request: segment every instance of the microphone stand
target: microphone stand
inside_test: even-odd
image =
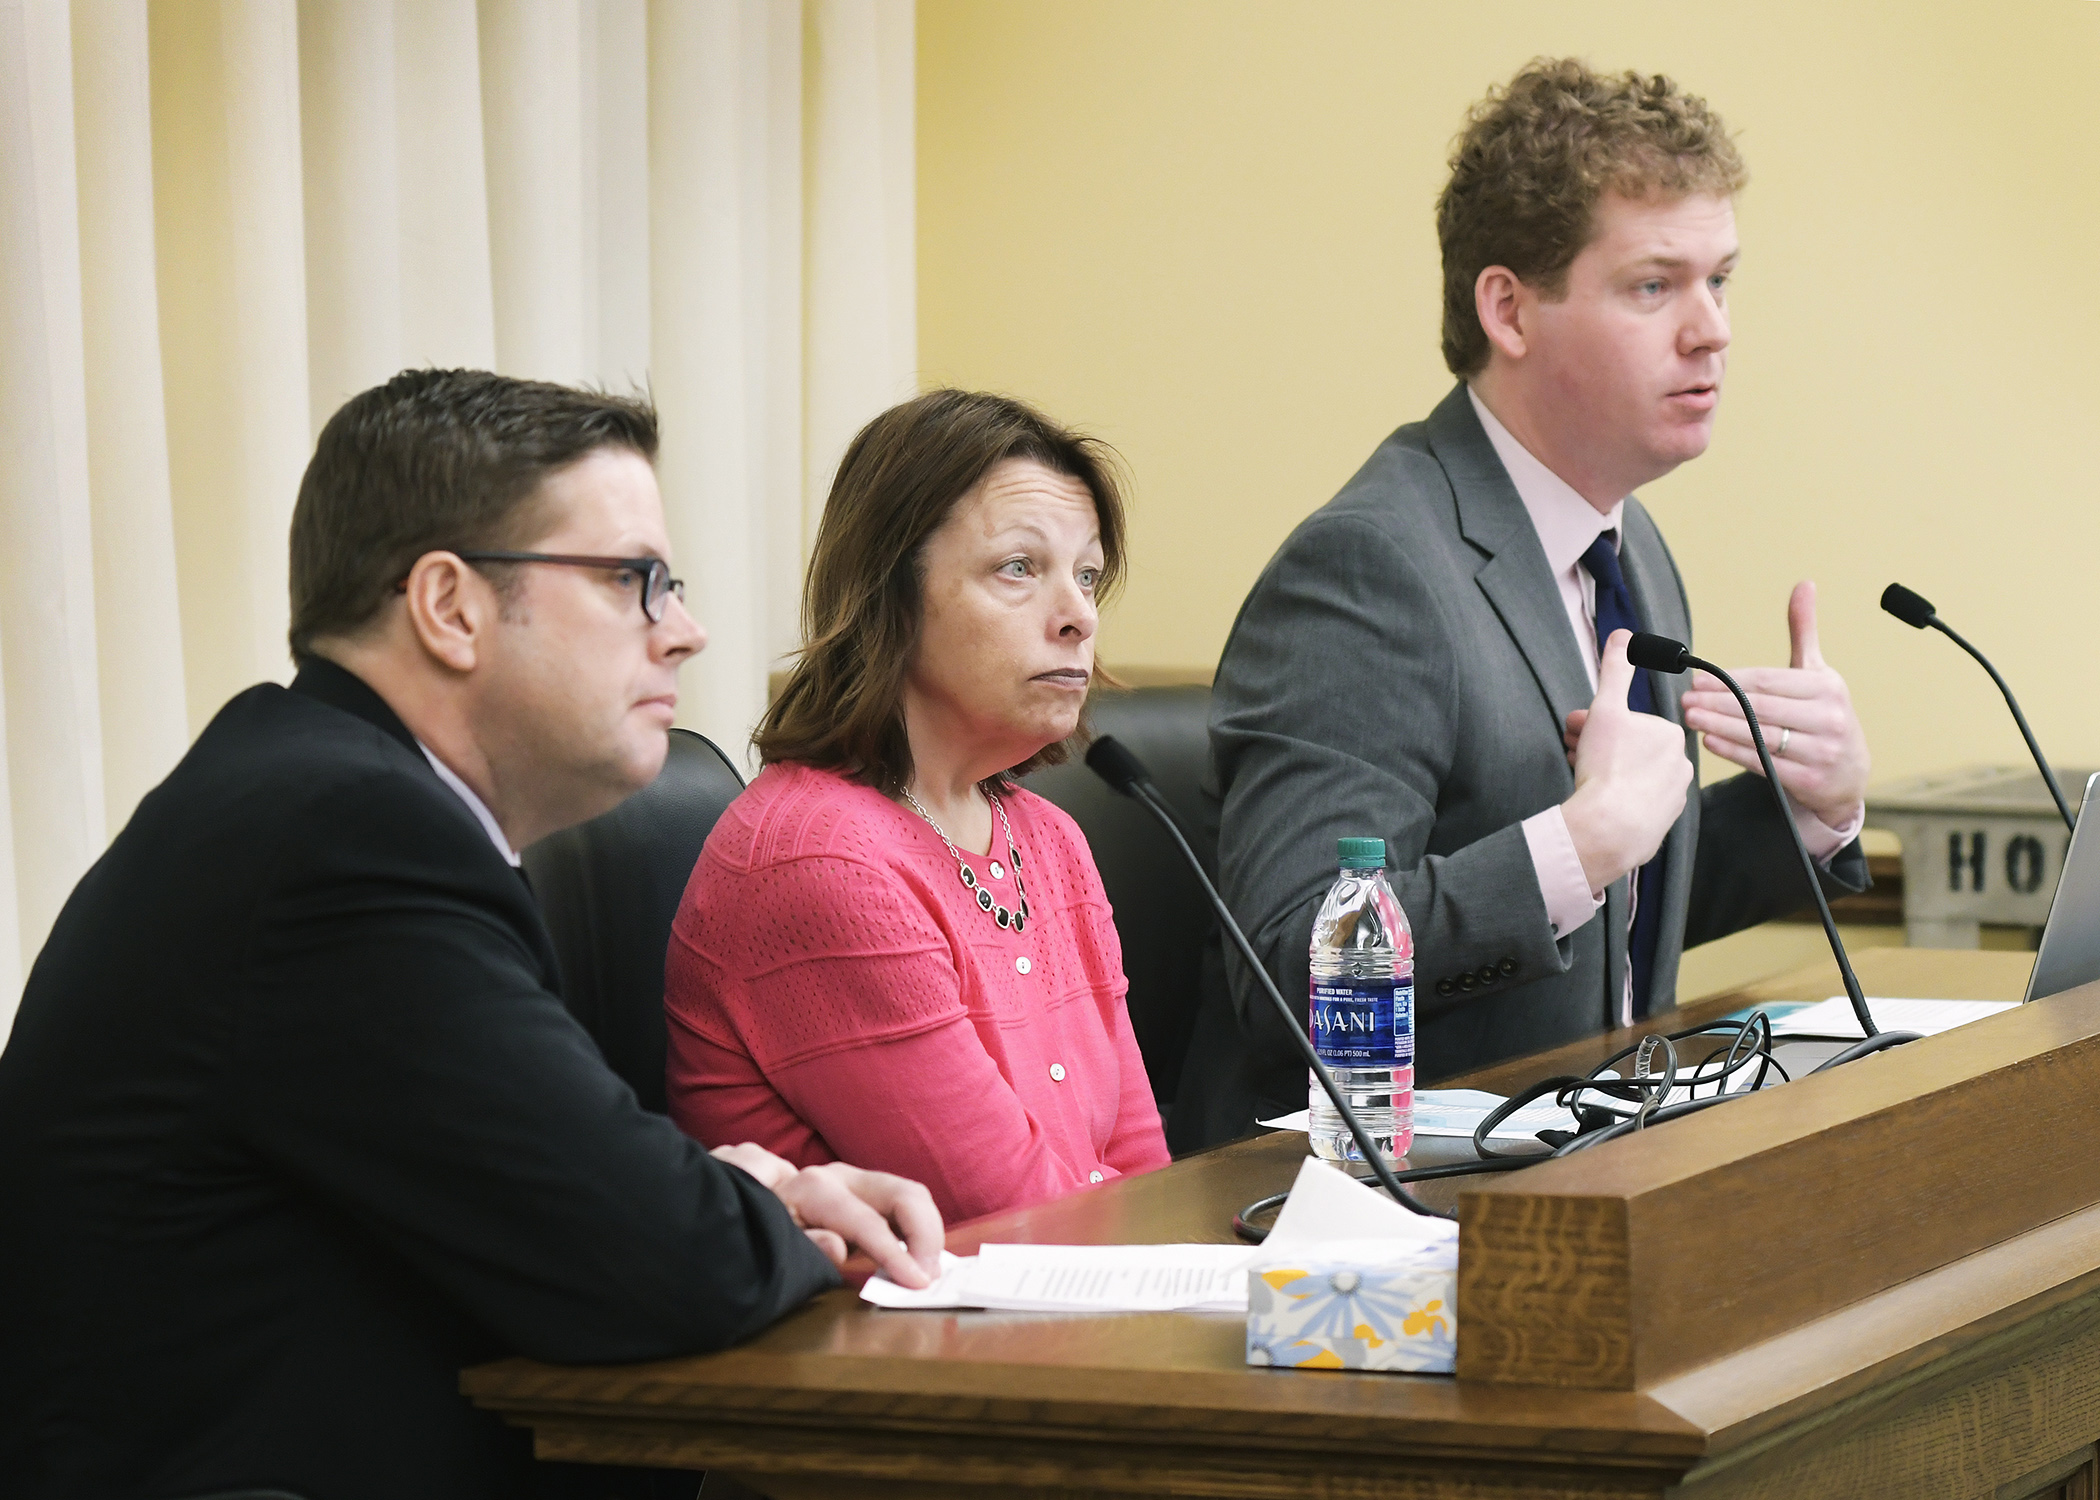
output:
[[[1693,654],[1682,643],[1647,632],[1634,633],[1626,653],[1634,666],[1673,676],[1695,667],[1708,672],[1727,686],[1743,712],[1765,776],[1796,851],[1854,1013],[1864,1033],[1862,1042],[1846,1049],[1815,1070],[1819,1071],[1890,1046],[1918,1039],[1918,1033],[1903,1031],[1882,1032],[1875,1024],[1840,937],[1814,863],[1805,846],[1748,696],[1725,669]]]
[[[1991,662],[1975,647],[1938,617],[1930,602],[1899,584],[1893,583],[1885,589],[1880,601],[1883,609],[1905,623],[1919,629],[1930,627],[1945,635],[1983,667],[2001,692],[2067,828],[2075,831],[2075,817],[2052,769],[2041,749],[2010,687]]]
[[[1458,1215],[1433,1208],[1417,1199],[1398,1180],[1342,1094],[1307,1035],[1214,886],[1167,805],[1137,757],[1112,737],[1103,736],[1088,751],[1085,763],[1115,790],[1135,799],[1166,829],[1201,885],[1221,923],[1284,1022],[1291,1037],[1385,1191],[1397,1202],[1421,1216],[1455,1220]]]

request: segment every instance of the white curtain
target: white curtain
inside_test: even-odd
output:
[[[796,645],[800,572],[836,459],[859,424],[915,388],[912,0],[0,0],[0,782],[0,1032],[35,953],[72,885],[226,698],[258,679],[287,677],[285,544],[291,505],[316,430],[345,398],[409,365],[444,364],[653,392],[665,426],[659,469],[681,571],[712,644],[684,676],[684,720],[739,756],[765,700],[767,676]]]

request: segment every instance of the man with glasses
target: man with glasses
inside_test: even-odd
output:
[[[33,970],[0,1071],[0,1349],[0,1473],[13,1496],[194,1495],[261,1487],[329,1498],[606,1493],[610,1482],[532,1465],[526,1438],[458,1396],[460,1367],[511,1352],[568,1363],[650,1359],[716,1348],[748,1335],[828,1285],[850,1244],[915,1286],[939,1254],[940,1219],[919,1185],[846,1167],[797,1170],[752,1146],[707,1151],[640,1107],[561,1006],[554,955],[514,851],[615,805],[661,769],[680,665],[705,644],[674,577],[655,475],[656,419],[645,403],[471,372],[415,371],[352,399],[324,429],[301,488],[291,533],[293,685],[251,687],[222,710],[71,896]]]

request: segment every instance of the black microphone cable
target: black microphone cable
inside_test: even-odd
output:
[[[1147,808],[1169,833],[1204,890],[1216,914],[1277,1011],[1297,1047],[1339,1115],[1345,1121],[1357,1148],[1390,1197],[1417,1214],[1455,1221],[1456,1214],[1430,1207],[1409,1193],[1374,1144],[1318,1055],[1298,1018],[1285,1001],[1218,892],[1140,760],[1110,735],[1097,739],[1086,754],[1086,764],[1113,789],[1131,797]]]
[[[1633,666],[1674,676],[1694,667],[1707,671],[1727,687],[1742,710],[1767,781],[1793,843],[1855,1015],[1864,1032],[1864,1041],[1824,1066],[1918,1038],[1917,1032],[1883,1032],[1876,1026],[1839,934],[1813,860],[1807,851],[1748,696],[1725,669],[1692,654],[1684,644],[1649,632],[1636,632],[1628,643],[1627,656]]]
[[[1588,1075],[1547,1078],[1507,1100],[1477,1124],[1473,1138],[1477,1159],[1395,1171],[1380,1155],[1218,892],[1140,760],[1111,736],[1103,736],[1090,747],[1085,763],[1113,789],[1136,800],[1164,827],[1202,887],[1225,931],[1232,939],[1374,1173],[1373,1179],[1394,1199],[1420,1215],[1456,1220],[1455,1214],[1433,1209],[1408,1193],[1404,1183],[1517,1170],[1758,1092],[1772,1069],[1791,1081],[1773,1053],[1775,1042],[1768,1017],[1760,1010],[1744,1021],[1726,1020],[1635,1041],[1603,1061]],[[1787,800],[1747,695],[1727,672],[1665,637],[1637,632],[1629,644],[1629,660],[1638,667],[1674,675],[1696,665],[1723,680],[1742,708],[1763,767],[1815,898],[1824,931],[1865,1037],[1812,1070],[1819,1072],[1919,1037],[1912,1031],[1881,1031],[1874,1023]],[[1547,1152],[1507,1153],[1487,1144],[1493,1128],[1518,1109],[1550,1094],[1573,1114],[1580,1128],[1576,1133],[1541,1132]],[[1714,1034],[1736,1034],[1716,1070],[1703,1062],[1685,1078],[1687,1099],[1667,1102],[1679,1079],[1671,1043]],[[1605,1077],[1615,1063],[1661,1040],[1670,1061],[1663,1076]],[[1261,1243],[1268,1231],[1251,1220],[1282,1205],[1288,1192],[1252,1202],[1234,1215],[1233,1228],[1241,1239]],[[1623,1116],[1581,1101],[1585,1092],[1625,1100],[1636,1106]],[[1753,1065],[1758,1072],[1748,1088],[1732,1088],[1728,1080]],[[1709,1084],[1714,1094],[1697,1098],[1697,1088]]]
[[[1772,1053],[1773,1040],[1768,1016],[1761,1010],[1740,1021],[1724,1019],[1673,1033],[1651,1033],[1604,1059],[1587,1074],[1543,1078],[1495,1108],[1476,1125],[1472,1140],[1477,1158],[1408,1169],[1394,1175],[1404,1183],[1515,1171],[1612,1139],[1648,1124],[1665,1122],[1756,1091],[1771,1071],[1790,1082],[1790,1076]],[[1549,1151],[1505,1151],[1488,1144],[1491,1131],[1517,1110],[1549,1095],[1575,1116],[1579,1131],[1540,1131],[1538,1137]],[[1278,1193],[1251,1203],[1233,1215],[1235,1235],[1250,1243],[1263,1243],[1270,1229],[1253,1221],[1280,1208],[1289,1193]],[[1684,1074],[1675,1067],[1675,1043],[1705,1037],[1732,1039],[1724,1051],[1716,1051]],[[1660,1076],[1650,1071],[1625,1080],[1612,1071],[1615,1064],[1645,1048],[1661,1049],[1670,1060]],[[1631,1102],[1633,1111],[1624,1115],[1582,1100],[1586,1093]],[[1688,1098],[1668,1103],[1669,1094],[1681,1084]],[[1754,1066],[1756,1075],[1735,1086],[1737,1075]],[[1705,1086],[1715,1089],[1713,1095],[1698,1096]]]
[[[2074,814],[2011,689],[1994,665],[1973,645],[1939,618],[1931,602],[1900,584],[1891,582],[1881,595],[1880,604],[1883,610],[1916,629],[1933,628],[1945,635],[1983,667],[2000,690],[2067,828],[2075,830]]]

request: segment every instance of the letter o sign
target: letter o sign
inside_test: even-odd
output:
[[[2005,852],[2005,871],[2008,884],[2016,893],[2029,894],[2038,890],[2043,878],[2045,862],[2045,853],[2041,841],[2030,835],[2021,835],[2008,840]]]

